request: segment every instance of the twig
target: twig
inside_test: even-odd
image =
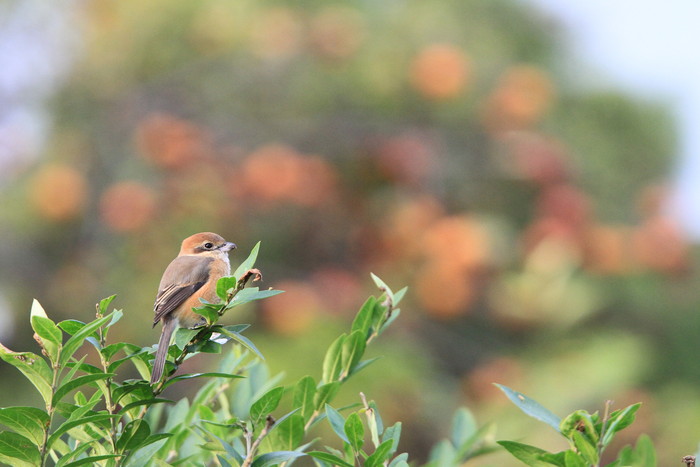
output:
[[[271,415],[268,415],[266,419],[266,424],[262,431],[253,443],[248,448],[246,457],[242,463],[241,467],[250,467],[253,461],[253,459],[258,448],[263,439],[266,437],[270,430],[274,425],[276,421]],[[248,443],[252,438],[252,432],[245,432],[250,434],[246,438]]]

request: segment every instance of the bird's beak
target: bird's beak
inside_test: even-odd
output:
[[[230,242],[226,242],[221,248],[220,246],[220,250],[224,252],[228,252],[229,251],[237,248],[237,245],[234,243]]]

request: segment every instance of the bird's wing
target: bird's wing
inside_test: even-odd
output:
[[[209,280],[209,265],[213,259],[209,257],[187,256],[180,256],[171,262],[164,272],[154,306],[154,325],[178,307]]]

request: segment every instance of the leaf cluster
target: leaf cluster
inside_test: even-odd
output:
[[[15,352],[0,345],[0,357],[20,371],[31,382],[41,396],[45,407],[0,407],[0,423],[8,429],[0,432],[0,462],[15,466],[46,466],[74,467],[82,465],[127,466],[211,465],[251,467],[288,466],[304,455],[320,466],[366,466],[407,467],[409,454],[399,452],[401,421],[386,426],[375,403],[361,394],[361,403],[338,408],[332,405],[344,382],[376,360],[364,358],[368,346],[400,315],[397,306],[407,289],[394,293],[379,277],[371,276],[381,292],[378,297],[370,297],[359,310],[349,331],[330,343],[317,379],[309,374],[289,386],[280,385],[281,375],[270,376],[257,347],[243,334],[248,324],[222,325],[217,322],[225,312],[243,304],[273,296],[282,291],[246,286],[262,277],[255,267],[259,243],[231,277],[220,278],[216,288],[222,304],[205,303],[194,310],[205,318],[205,325],[194,329],[179,329],[168,351],[169,357],[162,380],[149,384],[155,347],[141,347],[125,342],[109,343],[110,330],[123,316],[122,310],[107,312],[115,296],[102,300],[97,306],[96,319],[86,323],[75,320],[54,323],[36,300],[31,309],[31,324],[42,353]],[[221,352],[223,344],[238,343],[222,356],[217,372],[176,374],[179,364],[201,352]],[[469,412],[459,412],[452,434],[464,457],[479,437]],[[182,381],[206,378],[193,397],[174,401],[159,397],[167,388]],[[311,437],[315,425],[327,422],[340,444]],[[134,366],[141,378],[121,380],[117,376],[125,363]],[[96,352],[100,363],[92,365],[80,351],[87,342]]]
[[[577,410],[561,419],[534,400],[506,386],[495,384],[515,405],[528,415],[549,425],[564,437],[569,443],[569,449],[555,453],[533,446],[514,441],[498,441],[508,452],[528,466],[537,467],[578,467],[601,466],[604,452],[618,432],[632,424],[635,419],[635,415],[641,404],[637,403],[620,410],[610,411],[611,401],[607,402],[602,417],[598,412],[590,413],[584,410]],[[648,436],[642,434],[634,447],[628,445],[622,449],[615,460],[606,464],[606,467],[653,467],[657,466],[654,446]]]

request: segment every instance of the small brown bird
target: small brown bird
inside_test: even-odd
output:
[[[155,316],[153,326],[162,320],[163,326],[155,357],[150,383],[155,383],[161,380],[172,334],[177,327],[192,327],[203,322],[203,317],[193,312],[191,308],[201,306],[200,297],[215,304],[219,300],[215,290],[219,278],[230,275],[229,251],[236,248],[235,244],[227,241],[219,235],[211,232],[201,232],[193,235],[183,240],[179,254],[167,267],[161,279],[154,307]]]

